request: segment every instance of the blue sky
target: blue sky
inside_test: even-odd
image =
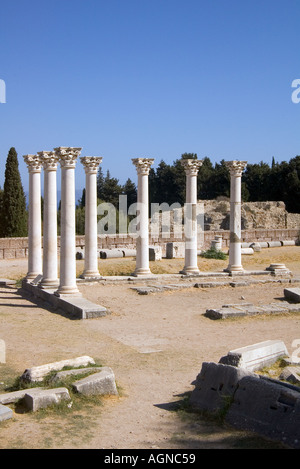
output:
[[[11,146],[16,147],[24,189],[28,191],[28,174],[22,155],[63,146],[83,147],[82,156],[103,156],[102,168],[124,183],[129,176],[135,183],[138,177],[130,159],[137,157],[155,157],[154,168],[162,159],[170,164],[185,152],[197,153],[199,159],[207,156],[215,163],[221,160],[240,159],[253,163],[263,161],[270,164],[273,155],[276,161],[287,161],[300,153],[300,105],[292,102],[292,81],[300,78],[299,30],[300,0],[295,0],[2,0],[0,24],[0,78],[6,83],[6,103],[0,103],[0,184],[3,188],[6,157]],[[84,188],[84,170],[78,160],[76,171],[76,189]]]

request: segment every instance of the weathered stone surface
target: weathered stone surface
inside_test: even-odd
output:
[[[279,304],[274,303],[269,305],[249,306],[243,306],[242,304],[238,306],[227,307],[222,306],[221,308],[212,309],[207,309],[204,315],[209,318],[214,320],[221,319],[225,319],[235,317],[239,317],[256,315],[267,314],[281,314],[293,312],[300,312],[300,304],[291,304],[283,302]]]
[[[279,379],[281,379],[289,382],[293,384],[300,384],[300,366],[288,366],[286,367],[285,367],[280,375]]]
[[[149,261],[155,261],[162,260],[162,250],[161,246],[150,246],[149,249]]]
[[[119,395],[116,387],[115,378],[113,371],[110,367],[103,367],[102,371],[91,375],[75,382],[73,386],[76,392],[86,395]]]
[[[254,243],[251,243],[249,247],[253,249],[254,252],[259,252],[261,251],[261,247],[260,243],[256,242],[252,242]]]
[[[42,408],[44,408],[54,404],[58,404],[61,400],[71,400],[68,390],[65,388],[55,388],[53,389],[41,390],[38,392],[32,392],[31,390],[27,390],[27,392],[24,397],[24,403],[28,409],[34,412]]]
[[[177,258],[184,258],[185,252],[185,243],[183,242],[168,242],[166,245],[166,258],[170,259]]]
[[[0,422],[3,421],[10,419],[13,417],[13,413],[12,409],[1,404],[0,405]]]
[[[239,348],[228,352],[228,354],[220,359],[219,363],[230,365],[247,369],[250,371],[258,370],[277,361],[277,359],[283,356],[287,356],[288,352],[284,343],[280,340],[269,340],[266,341]]]
[[[295,386],[292,388],[278,382],[272,380],[264,379],[258,376],[246,376],[239,380],[232,404],[230,406],[225,418],[226,422],[239,429],[248,430],[276,441],[279,441],[293,448],[300,449],[300,390]]]
[[[11,392],[0,394],[0,404],[6,405],[5,404],[15,403],[24,398],[26,393],[28,392],[28,389],[22,389],[22,390]],[[29,389],[31,393],[38,392],[42,390],[43,388],[36,387],[36,388]]]
[[[268,242],[268,247],[281,247],[281,242],[279,241],[272,241]]]
[[[234,396],[238,382],[244,377],[252,374],[247,370],[229,365],[211,362],[204,362],[200,372],[195,381],[195,388],[192,392],[190,399],[192,406],[200,410],[215,412],[225,408],[228,404],[228,400]]]
[[[254,250],[252,248],[248,247],[246,248],[241,248],[241,254],[244,255],[252,255],[254,254]]]
[[[78,367],[87,366],[91,364],[95,364],[93,358],[86,356],[83,356],[72,359],[68,359],[43,365],[30,368],[25,370],[21,377],[21,380],[32,382],[30,381],[42,381],[43,379],[49,372],[62,370],[65,366]]]
[[[296,245],[296,242],[293,240],[284,240],[280,241],[283,247],[284,246],[292,246]]]
[[[101,250],[100,253],[100,258],[103,259],[114,258],[118,258],[123,257],[123,253],[121,249],[110,249],[106,250]]]
[[[284,290],[284,294],[285,298],[289,301],[292,301],[296,303],[300,303],[300,288],[285,288]]]
[[[61,371],[52,376],[50,382],[57,382],[64,379],[68,377],[68,376],[85,374],[96,373],[101,370],[102,370],[103,367],[85,367],[87,368],[74,369]],[[1,396],[0,394],[0,398],[1,400]]]
[[[300,391],[298,387],[263,377],[245,369],[222,364],[204,362],[195,382],[195,388],[191,395],[190,402],[194,408],[215,413],[222,410],[225,414],[225,421],[236,428],[254,432],[270,439],[284,443],[293,448],[300,449]]]

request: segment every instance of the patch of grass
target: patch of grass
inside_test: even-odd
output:
[[[226,260],[228,257],[228,255],[222,251],[214,248],[211,248],[207,250],[202,252],[201,252],[200,256],[205,258],[212,259]]]

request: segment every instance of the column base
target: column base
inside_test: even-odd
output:
[[[230,272],[228,273],[235,272],[243,272],[244,270],[244,268],[240,265],[229,265],[225,270],[224,268],[224,272]]]
[[[26,275],[25,280],[31,281],[34,280],[42,275],[41,272],[28,272]]]
[[[137,269],[136,269],[132,275],[132,276],[136,277],[143,276],[153,275],[151,271],[150,270],[150,269],[143,268],[139,268]]]
[[[98,271],[84,271],[80,276],[80,278],[85,279],[98,279],[102,278],[102,277]]]
[[[58,297],[62,297],[66,296],[68,297],[72,296],[77,297],[81,297],[82,295],[82,293],[75,287],[69,287],[66,286],[58,288],[59,289],[54,292],[54,295]]]
[[[42,279],[38,286],[39,288],[44,289],[57,289],[59,285],[59,283],[58,279]]]
[[[185,275],[192,275],[199,274],[200,272],[200,270],[196,267],[185,267],[178,273]]]

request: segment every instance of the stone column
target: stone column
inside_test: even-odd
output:
[[[247,162],[245,161],[238,161],[237,160],[225,162],[230,172],[231,181],[230,182],[230,235],[229,258],[229,264],[225,271],[230,272],[238,272],[243,270],[241,259],[241,179],[242,173],[246,166]]]
[[[27,165],[29,173],[29,209],[28,232],[28,272],[26,276],[26,280],[30,281],[42,274],[42,251],[41,228],[41,161],[39,155],[23,155],[24,160]]]
[[[185,224],[184,228],[185,236],[185,264],[181,273],[186,274],[195,274],[199,273],[199,270],[197,262],[197,177],[199,169],[202,165],[202,161],[195,159],[182,159],[181,162],[185,170],[186,176],[186,193],[185,216]]]
[[[78,296],[80,295],[76,282],[76,238],[75,215],[75,169],[77,158],[80,154],[82,148],[64,147],[60,147],[53,149],[58,157],[61,167],[61,231],[60,254],[60,281],[58,289],[55,293],[57,296],[68,295]]]
[[[58,285],[58,273],[57,250],[57,180],[56,182],[58,157],[54,152],[43,151],[38,153],[42,161],[44,172],[44,201],[43,224],[43,277],[41,283],[38,285],[42,288],[56,288]]]
[[[133,275],[136,276],[147,275],[151,274],[149,266],[149,211],[148,178],[150,168],[154,161],[154,159],[144,158],[136,158],[131,160],[136,167],[138,176],[138,192],[137,196],[138,208],[138,215],[139,223],[136,244],[136,268]]]
[[[86,177],[85,198],[85,267],[82,276],[84,278],[99,278],[97,249],[98,247],[97,218],[97,173],[99,164],[102,162],[102,157],[87,156],[80,158],[85,170]]]

